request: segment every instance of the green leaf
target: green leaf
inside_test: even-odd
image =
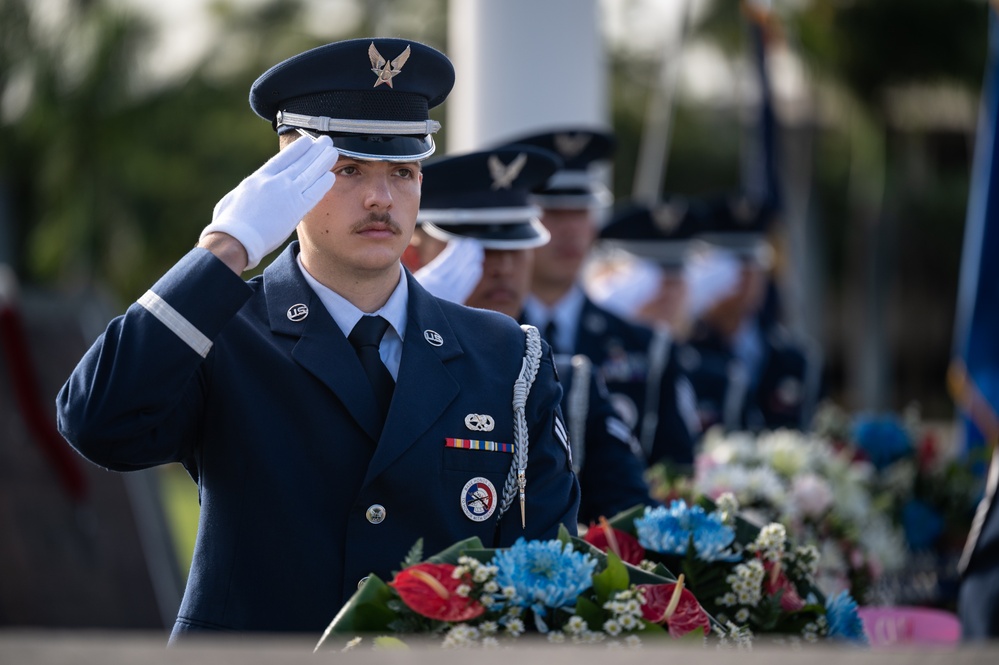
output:
[[[380,636],[373,639],[373,648],[381,650],[392,650],[397,651],[408,650],[411,648],[404,641],[396,637],[390,636]]]
[[[563,545],[572,542],[574,536],[572,536],[564,524],[560,524],[557,536],[557,538]]]
[[[395,595],[394,591],[383,581],[375,575],[371,575],[363,586],[355,592],[330,623],[316,647],[318,650],[330,634],[355,634],[365,632],[386,632],[390,630],[389,625],[395,618],[395,613],[388,609],[387,604]]]
[[[423,554],[423,541],[422,537],[417,539],[417,540],[407,554],[401,565],[401,569],[404,569],[422,562]]]
[[[576,604],[576,615],[580,616],[587,624],[591,631],[601,631],[604,621],[604,613],[601,607],[585,596],[578,596]]]
[[[635,536],[636,532],[634,525],[634,521],[643,516],[646,506],[642,505],[638,505],[620,512],[612,518],[608,520],[611,526],[615,528]]]
[[[448,563],[456,566],[459,557],[466,554],[470,550],[481,550],[483,547],[481,540],[477,537],[472,537],[456,543],[435,555],[427,559],[427,562],[434,563]]]
[[[607,564],[603,571],[593,576],[593,586],[596,593],[598,604],[603,605],[614,592],[626,590],[629,584],[629,574],[625,565],[617,555],[609,551],[606,556]]]

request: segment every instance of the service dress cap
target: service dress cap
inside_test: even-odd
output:
[[[700,228],[699,219],[685,199],[677,197],[653,206],[640,203],[631,203],[620,206],[599,233],[599,242],[602,247],[621,249],[635,255],[658,263],[663,269],[674,270],[682,268],[688,255],[695,247]]]
[[[769,227],[774,218],[775,211],[772,206],[743,195],[715,196],[700,202],[695,213],[701,230],[699,235],[704,242],[717,248],[730,252],[742,260],[751,261],[766,265],[772,261],[772,248],[768,240]]]
[[[452,64],[444,54],[429,46],[409,40],[390,38],[364,38],[336,42],[315,48],[292,57],[270,68],[253,83],[249,98],[250,106],[261,117],[270,121],[279,133],[298,130],[329,135],[342,155],[361,159],[399,161],[419,161],[433,154],[435,146],[432,136],[441,126],[429,117],[429,110],[443,102],[452,88],[455,76]]]
[[[562,161],[562,167],[538,189],[533,194],[534,202],[546,209],[574,209],[605,208],[613,203],[613,195],[603,182],[594,167],[599,163],[610,159],[615,149],[615,141],[612,132],[600,129],[583,127],[569,127],[515,138],[506,143],[513,144],[532,145],[554,152]]]
[[[421,205],[418,217],[424,230],[433,237],[446,241],[452,238],[475,238],[487,249],[528,249],[546,244],[551,236],[539,220],[540,209],[530,201],[530,192],[548,179],[560,165],[558,157],[549,151],[532,146],[522,145],[447,157],[432,161],[424,166]]]

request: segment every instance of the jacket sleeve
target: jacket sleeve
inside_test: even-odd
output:
[[[58,429],[71,445],[89,460],[108,469],[124,471],[184,460],[192,454],[203,412],[207,377],[205,367],[210,361],[215,338],[252,295],[251,287],[207,250],[197,248],[186,255],[121,316],[114,319],[81,360],[59,392],[56,401]]]
[[[499,521],[496,546],[511,546],[520,537],[530,539],[551,539],[557,536],[560,525],[565,525],[571,534],[577,534],[577,514],[580,501],[579,483],[572,469],[568,435],[560,408],[562,389],[557,377],[550,348],[542,341],[543,350],[537,375],[531,389],[525,411],[529,432],[529,450],[526,477],[524,522],[522,526],[519,500],[515,494],[513,503]]]

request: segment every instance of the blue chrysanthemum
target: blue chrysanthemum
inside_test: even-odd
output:
[[[587,554],[575,552],[570,544],[563,545],[560,541],[527,541],[520,537],[512,547],[497,552],[492,562],[498,569],[496,581],[502,589],[513,589],[515,594],[507,599],[510,604],[532,608],[537,618],[545,615],[546,609],[573,606],[581,593],[592,586],[592,576],[598,560]]]
[[[699,506],[688,507],[684,500],[674,500],[669,507],[646,508],[643,517],[634,520],[639,543],[647,549],[663,553],[684,556],[692,542],[697,557],[705,561],[735,561],[741,557],[729,548],[735,539],[735,530],[724,524],[718,512],[707,513]]]
[[[828,624],[829,637],[861,643],[866,643],[867,639],[860,616],[859,616],[856,602],[845,590],[826,600],[826,616]]]
[[[860,418],[856,422],[853,429],[853,436],[859,448],[864,451],[876,468],[883,469],[892,463],[913,453],[913,444],[909,434],[897,418],[889,416],[879,417]]]
[[[912,550],[916,551],[930,549],[944,530],[944,521],[941,515],[929,505],[917,499],[912,499],[902,507],[902,523],[907,543]]]

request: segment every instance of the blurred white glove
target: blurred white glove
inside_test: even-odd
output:
[[[685,276],[688,286],[688,299],[690,314],[695,319],[718,301],[731,294],[738,285],[740,278],[740,262],[732,253],[726,250],[710,249],[696,253],[689,257],[685,265]]]
[[[291,234],[303,216],[317,204],[334,184],[335,177],[331,170],[338,158],[338,151],[328,136],[323,135],[314,141],[307,137],[297,139],[270,159],[218,202],[213,213],[213,221],[201,233],[201,239],[211,232],[223,232],[237,239],[246,250],[248,258],[247,270],[257,266],[262,258],[280,246]]]
[[[444,250],[434,259],[414,273],[416,280],[434,296],[463,305],[480,281],[483,270],[484,249],[479,241],[469,238],[450,239]]]
[[[603,266],[601,270],[592,274],[587,285],[587,291],[593,301],[598,305],[625,319],[634,320],[637,314],[658,292],[662,276],[662,269],[656,263],[631,255],[621,255],[613,257],[613,263]]]

